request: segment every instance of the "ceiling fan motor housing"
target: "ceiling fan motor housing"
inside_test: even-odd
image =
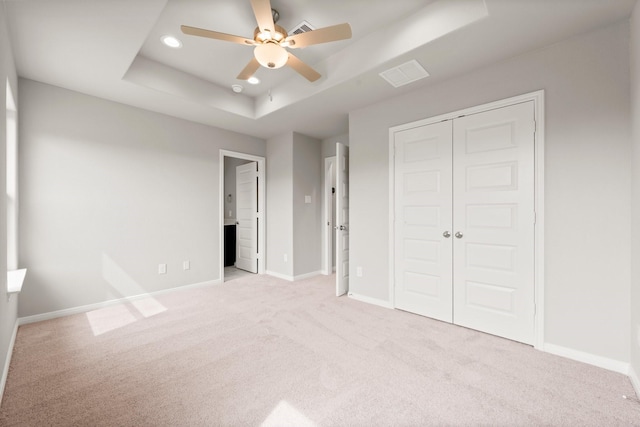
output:
[[[259,43],[264,43],[270,41],[274,41],[278,43],[285,39],[288,34],[286,30],[282,27],[274,23],[275,32],[271,35],[270,32],[262,32],[258,26],[254,31],[254,40]]]

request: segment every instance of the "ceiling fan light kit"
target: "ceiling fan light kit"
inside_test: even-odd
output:
[[[311,82],[318,80],[321,76],[318,72],[284,48],[302,48],[317,44],[347,39],[352,37],[350,25],[346,23],[295,34],[289,36],[283,27],[276,25],[279,15],[277,11],[271,8],[270,0],[250,0],[251,4],[258,26],[254,32],[253,40],[242,37],[199,28],[182,25],[181,30],[185,34],[233,42],[239,44],[255,46],[254,51],[254,56],[236,78],[240,80],[249,80],[260,66],[271,69],[277,69],[287,65]]]
[[[254,50],[254,55],[258,62],[264,67],[272,69],[280,68],[286,64],[288,59],[288,54],[286,50],[277,43],[268,42],[266,43],[257,45]]]

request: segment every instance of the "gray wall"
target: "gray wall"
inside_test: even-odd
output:
[[[336,143],[339,142],[347,146],[349,145],[349,133],[342,134],[322,140],[321,144],[322,148],[321,149],[321,153],[322,159],[329,157],[332,157],[336,155]]]
[[[6,82],[9,81],[14,97],[18,98],[18,81],[13,56],[11,49],[6,19],[3,4],[0,9],[0,143],[0,188],[6,188],[6,130]],[[9,354],[9,348],[17,317],[17,302],[19,297],[15,295],[7,298],[7,291],[6,274],[0,274],[0,372],[7,370],[6,361]],[[6,271],[7,263],[6,206],[6,197],[1,197],[0,202],[0,271]],[[22,119],[22,107],[20,99],[16,99],[19,111],[18,121]]]
[[[293,207],[292,203],[293,185],[293,133],[289,133],[266,140],[266,198],[267,256],[266,271],[289,277],[293,277]],[[286,254],[287,261],[283,260]]]
[[[224,157],[224,218],[236,219],[236,167],[251,162],[248,160],[229,157]],[[231,201],[229,202],[227,197],[230,193],[231,197]]]
[[[632,228],[633,232],[632,249],[632,275],[630,304],[631,302],[631,365],[636,383],[636,391],[640,394],[640,259],[640,2],[637,2],[631,20],[631,105],[633,152],[632,160],[633,164],[632,194],[632,215],[633,221]]]
[[[322,221],[321,204],[322,200],[321,161],[321,141],[298,133],[293,133],[293,219],[293,234],[294,238],[293,251],[295,255],[294,276],[317,272],[321,270],[321,249],[322,245],[321,238]],[[305,203],[305,196],[311,196],[311,203]]]
[[[476,71],[472,73],[355,111],[350,114],[350,212],[351,236],[350,291],[386,302],[389,294],[389,174],[388,127],[542,89],[546,90],[546,176],[545,201],[546,205],[545,300],[545,341],[549,343],[622,362],[629,361],[630,312],[629,307],[630,279],[630,161],[629,62],[628,23],[623,23],[562,42]],[[354,274],[357,266],[363,266],[363,278]]]
[[[20,161],[21,204],[20,251],[22,263],[29,271],[19,305],[19,316],[28,316],[186,285],[219,279],[219,150],[224,149],[265,156],[264,141],[251,137],[166,116],[27,80],[21,80]],[[167,274],[158,275],[158,263],[167,263]],[[191,269],[183,272],[181,263],[186,260],[191,261]]]
[[[291,279],[297,276],[319,271],[321,262],[321,241],[320,237],[321,219],[320,203],[321,181],[321,141],[293,132],[288,133],[267,140],[267,271]],[[305,204],[305,195],[311,196],[312,204]],[[284,261],[285,254],[289,260]]]

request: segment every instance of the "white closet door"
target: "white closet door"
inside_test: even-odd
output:
[[[257,170],[257,162],[251,162],[236,168],[236,210],[237,214],[236,239],[236,267],[256,274],[258,270],[257,245]]]
[[[453,184],[454,204],[453,222],[454,226],[454,278],[454,323],[524,343],[533,343],[534,329],[534,109],[533,101],[468,116],[454,120],[453,140],[454,174]]]
[[[395,307],[401,309],[448,322],[452,322],[452,237],[444,237],[452,231],[451,225],[452,215],[452,121],[446,121],[403,131],[395,134],[395,252]]]

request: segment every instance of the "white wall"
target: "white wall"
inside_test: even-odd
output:
[[[630,297],[631,309],[631,354],[630,358],[633,378],[635,383],[637,393],[640,393],[640,261],[640,137],[640,1],[637,1],[631,20],[631,44],[630,48],[631,66],[631,106],[633,151],[632,160],[633,164],[632,197],[632,264],[631,293]]]
[[[236,219],[236,167],[251,162],[248,160],[230,157],[225,156],[224,161],[224,218]],[[231,201],[228,200],[228,195],[231,195]]]
[[[11,341],[16,324],[18,296],[14,295],[8,298],[6,290],[7,286],[6,282],[7,256],[6,211],[6,200],[4,196],[0,200],[0,272],[4,272],[0,276],[0,370],[3,382],[8,369],[7,363],[10,359]],[[0,8],[0,148],[0,188],[6,188],[6,84],[8,80],[15,98],[19,98],[18,91],[18,81],[8,33],[4,4]],[[22,108],[21,99],[15,99],[18,106],[18,120],[22,120]],[[4,381],[0,386],[4,387]]]
[[[321,246],[322,214],[321,210],[322,198],[322,185],[321,176],[322,170],[321,141],[295,132],[293,138],[293,227],[293,234],[294,238],[293,251],[295,255],[294,276],[318,272],[321,270]],[[307,204],[305,200],[305,196],[310,196],[312,202]]]
[[[350,113],[351,258],[350,291],[386,303],[389,293],[389,189],[388,127],[542,89],[546,90],[546,175],[545,338],[548,343],[622,362],[629,361],[630,223],[630,142],[628,24],[623,23],[594,32],[457,77],[434,86],[429,86]],[[363,266],[363,278],[354,275],[356,266]]]
[[[191,284],[220,279],[219,253],[219,149],[225,149],[259,155],[266,154],[263,140],[166,116],[27,80],[21,79],[20,162],[21,203],[20,252],[22,263],[29,271],[19,303],[19,316],[28,316]],[[167,263],[167,274],[158,275],[158,263]],[[191,269],[183,272],[181,263],[190,260]]]
[[[267,213],[266,217],[267,235],[267,259],[266,268],[267,272],[293,278],[293,207],[292,203],[293,185],[293,133],[288,133],[267,140],[266,149],[266,191]]]

